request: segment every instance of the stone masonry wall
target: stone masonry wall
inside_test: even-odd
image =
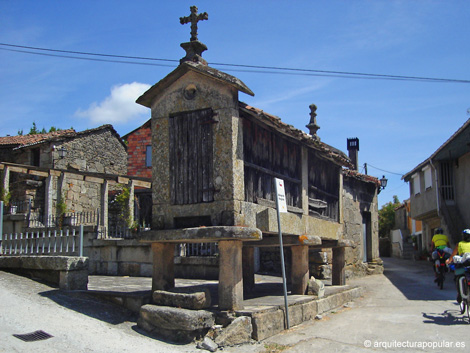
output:
[[[378,213],[378,209],[376,189],[374,184],[365,182],[349,177],[344,177],[343,192],[343,214],[344,238],[351,240],[358,245],[356,248],[347,248],[345,256],[346,264],[346,272],[348,277],[367,274],[368,268],[368,264],[363,262],[364,256],[363,221],[363,215],[370,214],[370,239],[368,244],[370,256],[368,256],[368,262],[374,262],[379,260]]]

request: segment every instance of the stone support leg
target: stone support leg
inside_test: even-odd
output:
[[[100,206],[100,223],[98,226],[102,227],[102,231],[106,232],[110,231],[108,229],[108,199],[109,185],[108,180],[104,180],[103,184],[101,184]]]
[[[243,309],[243,293],[242,258],[242,241],[231,241],[221,241],[218,243],[219,255],[219,283],[218,287],[219,295],[219,310],[236,310]]]
[[[339,248],[332,248],[332,285],[346,285],[345,276],[345,250],[344,246]]]
[[[175,287],[174,272],[174,255],[175,247],[173,243],[152,243],[151,248],[152,248],[153,262],[152,289],[152,291],[159,290],[167,290]]]
[[[254,247],[243,247],[242,252],[242,256],[243,262],[242,260],[243,278],[243,289],[244,295],[250,293],[254,290],[255,284],[255,276],[254,253]]]
[[[53,175],[49,175],[46,179],[45,192],[45,198],[44,219],[44,224],[49,227],[52,226],[51,221],[51,216],[53,216],[53,207],[54,181],[55,177]]]
[[[292,253],[291,274],[292,290],[292,294],[300,295],[304,295],[306,293],[309,277],[309,260],[308,245],[301,245],[299,246],[292,246],[291,249]]]

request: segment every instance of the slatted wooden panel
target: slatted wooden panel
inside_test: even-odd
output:
[[[171,195],[172,203],[177,205],[190,204],[213,201],[214,192],[213,183],[213,113],[211,109],[206,109],[197,111],[181,113],[170,117],[170,177]]]
[[[285,180],[286,201],[289,206],[301,207],[301,159],[300,146],[273,132],[247,119],[243,119],[243,133],[245,173],[245,200],[249,202],[257,202],[258,198],[270,200],[274,200],[275,196],[275,192],[273,184],[273,178],[276,177]]]
[[[339,208],[339,181],[340,167],[327,160],[319,158],[314,151],[310,151],[308,157],[308,181],[309,189],[308,193],[309,199],[325,201],[328,206],[319,208],[311,207],[311,213],[321,215],[334,220],[338,220]],[[310,204],[315,204],[315,202],[310,202]]]

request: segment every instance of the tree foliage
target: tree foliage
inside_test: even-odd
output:
[[[48,133],[63,130],[52,125],[47,131],[44,127],[40,130],[39,130],[34,120],[28,134],[27,135],[45,134]],[[18,130],[18,135],[21,136],[25,133],[24,132],[22,128],[21,130]]]
[[[379,237],[384,238],[390,236],[390,231],[394,229],[395,223],[395,209],[402,204],[400,202],[396,194],[393,197],[393,202],[389,202],[382,206],[378,213],[379,223]]]

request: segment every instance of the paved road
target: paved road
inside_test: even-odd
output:
[[[0,271],[0,352],[66,353],[85,352],[108,353],[133,352],[143,353],[190,352],[202,352],[193,345],[179,346],[173,345],[147,337],[137,331],[134,317],[128,312],[113,304],[99,300],[82,293],[66,293],[23,277]],[[41,330],[55,337],[46,340],[31,342],[24,342],[13,336],[13,334],[24,334],[33,332]]]
[[[443,290],[439,290],[433,282],[432,266],[428,263],[394,259],[385,259],[385,275],[369,276],[353,282],[365,286],[366,295],[352,304],[326,316],[322,320],[298,326],[266,340],[261,347],[251,346],[249,352],[262,352],[266,345],[278,351],[285,348],[282,352],[412,352],[467,352],[470,348],[470,322],[460,314],[456,300],[456,291],[450,274],[447,278]]]
[[[429,263],[392,259],[386,259],[386,270],[384,275],[369,276],[348,283],[362,285],[365,289],[365,296],[353,303],[325,316],[320,320],[303,324],[256,344],[226,348],[223,352],[313,352],[317,351],[330,352],[465,352],[470,348],[470,325],[467,319],[463,320],[455,301],[455,290],[449,277],[442,292],[433,282],[433,277]],[[112,304],[94,299],[82,293],[65,293],[31,280],[0,271],[0,352],[111,352],[115,353],[122,352],[203,352],[192,345],[173,345],[147,337],[137,330],[134,316]],[[43,341],[23,342],[12,335],[28,333],[41,329],[55,337]],[[398,345],[416,346],[415,348],[403,347]],[[458,349],[457,345],[466,347]]]

